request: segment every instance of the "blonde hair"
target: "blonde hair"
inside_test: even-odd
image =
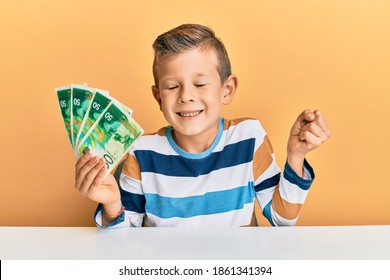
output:
[[[158,79],[157,68],[159,63],[162,59],[173,55],[177,55],[184,52],[195,48],[210,49],[216,52],[218,62],[217,69],[222,85],[231,74],[231,67],[228,55],[224,45],[220,39],[216,37],[214,31],[207,27],[199,24],[183,24],[162,34],[157,37],[153,44],[154,53],[153,70],[154,81],[156,86],[158,86]]]

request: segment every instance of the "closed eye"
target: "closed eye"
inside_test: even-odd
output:
[[[173,90],[179,87],[177,86],[171,86],[166,89],[171,90]]]
[[[201,88],[199,87],[203,87],[207,84],[195,84],[196,87]]]

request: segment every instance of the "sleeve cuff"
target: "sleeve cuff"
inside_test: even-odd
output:
[[[301,178],[289,165],[287,161],[286,162],[284,170],[284,178],[289,181],[289,182],[298,186],[302,189],[307,191],[310,187],[315,177],[314,171],[313,169],[307,161],[305,158],[303,167],[304,169],[304,178]]]
[[[102,225],[102,204],[99,204],[95,212],[94,217],[96,225],[101,228],[108,228],[112,227],[121,223],[125,220],[125,213],[124,211],[113,221],[109,224],[105,226]]]

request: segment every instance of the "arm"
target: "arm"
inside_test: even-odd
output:
[[[312,112],[307,110],[300,115],[292,128],[288,144],[288,156],[285,167],[284,172],[280,174],[280,170],[276,164],[271,144],[267,136],[265,136],[255,153],[253,165],[254,169],[255,188],[257,199],[262,209],[262,213],[269,221],[274,226],[295,225],[297,221],[301,208],[303,205],[310,187],[314,178],[314,173],[311,167],[305,159],[305,154],[309,151],[317,147],[322,143],[330,136],[330,132],[325,120],[319,111]],[[325,131],[322,135],[318,129],[319,127],[323,127]],[[265,135],[264,130],[259,133]]]
[[[266,217],[272,226],[282,226],[295,225],[302,206],[305,200],[307,193],[312,181],[303,179],[296,174],[287,163],[282,174],[280,169],[277,165],[269,138],[265,135],[255,152],[253,161],[254,181],[254,188],[256,193],[256,197],[261,207],[263,216]],[[314,172],[311,177],[314,178]]]
[[[287,162],[282,173],[277,165],[269,139],[265,136],[260,146],[256,151],[253,163],[253,167],[255,179],[254,186],[256,197],[261,207],[263,216],[266,217],[272,226],[290,226],[296,224],[301,208],[303,205],[312,182],[312,180],[306,180],[297,175],[292,169]],[[315,176],[307,162],[306,164],[306,170],[309,170],[311,179]],[[262,147],[270,147],[267,149]]]
[[[107,220],[107,218],[105,214],[106,208],[102,209],[103,205],[100,204],[95,213],[95,220],[97,225],[101,227],[139,227],[143,226],[145,213],[145,199],[141,185],[141,175],[139,163],[136,159],[132,150],[130,150],[125,160],[120,164],[118,166],[115,172],[114,176],[117,182],[118,182],[122,206],[119,212],[110,220],[108,220],[108,224],[99,222]]]
[[[141,190],[140,171],[139,165],[133,153],[131,149],[123,165],[119,165],[114,175],[110,174],[104,179],[106,168],[104,160],[93,156],[89,153],[80,158],[76,165],[76,179],[75,188],[84,196],[99,203],[95,213],[95,222],[100,227],[119,227],[142,226],[144,214],[145,199]]]

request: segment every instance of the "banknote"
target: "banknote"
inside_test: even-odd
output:
[[[66,130],[68,134],[69,140],[72,146],[73,146],[73,134],[72,117],[72,107],[71,96],[72,98],[71,92],[71,88],[70,86],[66,86],[64,87],[59,87],[55,89],[58,99],[61,112],[63,120]]]
[[[121,104],[122,108],[130,115],[132,115],[133,111],[132,109],[123,104]]]
[[[82,126],[82,127],[79,132],[79,134],[76,140],[78,140],[75,142],[80,142],[84,138],[86,134],[88,134],[91,129],[93,125],[99,118],[102,114],[107,109],[109,105],[112,101],[112,99],[109,95],[108,91],[101,90],[99,89],[95,89],[95,94],[87,110],[86,116],[83,121]]]
[[[94,155],[105,159],[107,170],[105,176],[107,176],[119,162],[123,156],[127,153],[134,141],[143,133],[143,129],[139,125],[129,114],[129,113],[122,108],[122,104],[115,101],[113,101],[106,110],[95,123],[92,130],[89,132],[79,144],[76,152],[78,157],[89,152],[90,152]]]
[[[108,91],[89,87],[85,85],[72,84],[71,86],[61,87],[56,88],[56,90],[63,120],[71,144],[72,144],[75,156],[78,158],[90,151],[93,155],[104,158],[106,163],[107,169],[106,176],[110,173],[128,151],[130,147],[139,136],[143,134],[143,130],[140,126],[132,117],[133,110],[109,95]]]
[[[73,138],[73,146],[75,147],[77,146],[77,142],[79,135],[79,131],[80,131],[87,116],[87,112],[90,107],[91,100],[92,100],[95,93],[95,89],[86,86],[71,84],[72,96],[72,114],[73,120],[72,118]]]

